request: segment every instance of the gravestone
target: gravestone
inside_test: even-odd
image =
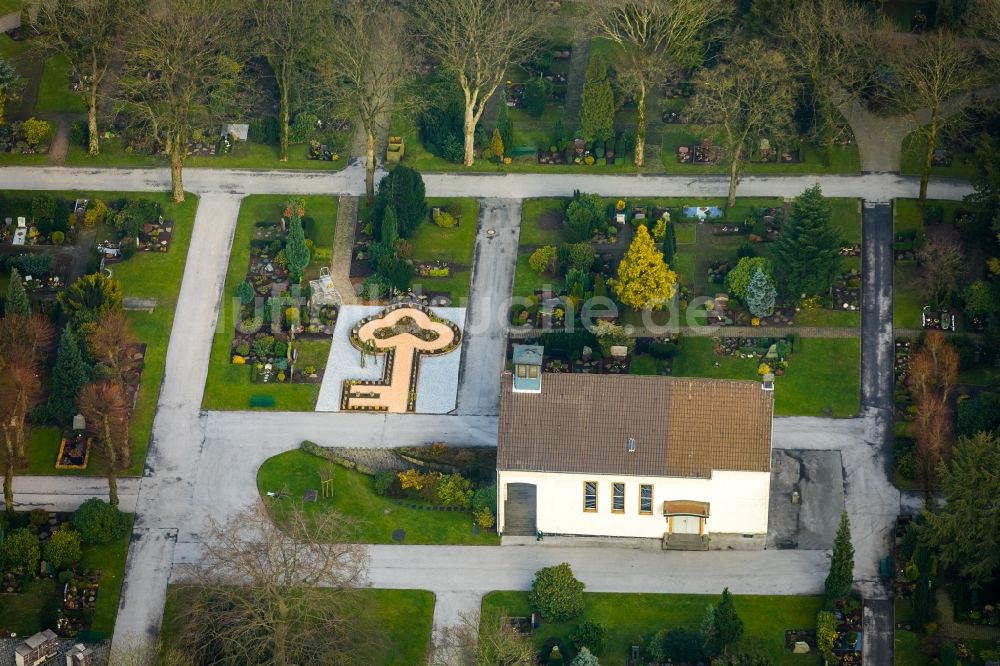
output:
[[[794,646],[793,650],[793,654],[805,654],[810,652],[810,647],[807,642],[801,641],[797,641]]]
[[[318,492],[316,489],[307,489],[304,493],[304,498],[303,498],[305,502],[317,502]]]
[[[77,431],[82,431],[86,429],[86,420],[82,414],[78,414],[73,417],[72,426],[72,430]]]
[[[610,347],[610,353],[613,358],[625,358],[628,354],[628,350],[627,346],[621,345],[615,345]]]

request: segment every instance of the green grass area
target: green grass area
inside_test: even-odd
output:
[[[821,308],[810,310],[803,310],[795,314],[795,325],[799,327],[838,328],[858,328],[861,324],[861,314],[859,310],[852,311],[836,310]]]
[[[829,202],[832,210],[832,226],[837,230],[844,241],[850,243],[860,243],[862,239],[862,231],[861,200],[852,198],[829,198]]]
[[[894,636],[894,664],[897,666],[924,666],[927,662],[927,658],[920,649],[920,636],[914,632],[897,629]]]
[[[24,0],[0,0],[0,16],[19,11],[24,4]]]
[[[585,610],[579,618],[565,623],[543,623],[532,635],[532,642],[539,648],[548,638],[558,637],[572,650],[571,637],[578,623],[588,620],[596,621],[606,627],[605,649],[598,655],[602,663],[615,664],[624,663],[629,648],[640,636],[645,646],[657,631],[676,628],[699,629],[708,604],[718,603],[719,595],[585,593]],[[735,649],[765,656],[776,666],[813,666],[818,662],[815,654],[795,655],[784,648],[784,630],[814,627],[816,614],[821,608],[821,599],[817,597],[793,596],[734,596],[735,607],[745,626],[743,638],[737,643]],[[483,598],[483,615],[503,613],[509,616],[529,616],[531,611],[527,592],[490,592]]]
[[[230,154],[207,157],[187,157],[184,168],[226,168],[273,169],[336,170],[346,167],[348,155],[345,150],[337,161],[308,160],[308,147],[303,144],[291,145],[289,151],[289,161],[279,162],[279,149],[278,145],[250,142],[239,142]],[[124,167],[160,167],[168,165],[166,157],[126,151],[117,138],[101,142],[101,154],[91,157],[85,147],[71,145],[66,160],[66,166],[97,167],[117,166]]]
[[[921,175],[926,157],[927,139],[919,130],[907,136],[904,140],[902,146],[901,173],[905,175]],[[930,172],[933,177],[939,177],[970,178],[975,172],[975,166],[961,155],[949,150],[952,163],[948,166],[932,166]],[[939,149],[947,149],[947,145],[939,139],[937,143]]]
[[[564,199],[558,198],[525,199],[522,205],[522,219],[520,227],[519,244],[523,246],[542,245],[550,244],[555,245],[563,241],[563,228],[542,228],[541,223],[543,217],[554,221],[557,215],[561,220],[563,213]]]
[[[42,78],[40,84],[35,108],[36,112],[52,112],[83,113],[87,110],[83,95],[70,89],[69,84],[72,68],[68,59],[62,55],[54,55],[45,62]]]
[[[513,295],[525,297],[534,295],[536,288],[540,288],[545,285],[551,285],[553,291],[558,292],[566,288],[564,277],[553,275],[541,275],[532,270],[528,262],[532,251],[523,251],[519,250],[516,263],[513,290]]]
[[[893,286],[893,318],[894,326],[898,328],[917,329],[922,328],[922,309],[925,303],[918,291],[921,277],[919,267],[914,263],[897,263],[894,267]]]
[[[481,532],[474,535],[471,512],[432,511],[408,508],[403,502],[375,494],[371,477],[334,465],[330,462],[298,450],[293,450],[268,459],[260,468],[257,478],[258,490],[262,496],[269,491],[275,492],[287,488],[292,499],[301,499],[306,489],[320,489],[320,471],[333,467],[333,496],[304,504],[307,513],[336,511],[359,522],[357,540],[363,543],[395,543],[391,538],[393,530],[405,529],[404,544],[423,544],[497,545],[500,541],[495,533]]]
[[[860,173],[860,156],[856,146],[834,147],[830,164],[823,164],[821,148],[810,144],[804,144],[801,149],[802,161],[797,163],[749,163],[745,165],[743,172],[748,174],[849,173]],[[666,124],[662,130],[661,157],[663,168],[669,173],[694,174],[700,173],[713,174],[728,174],[728,167],[723,163],[711,165],[682,164],[677,162],[677,148],[681,146],[689,146],[699,145],[706,136],[713,138],[718,145],[721,137],[715,130],[695,125],[677,124]]]
[[[412,238],[414,263],[438,260],[454,264],[451,275],[446,278],[416,276],[413,284],[422,286],[424,292],[447,292],[454,304],[458,305],[461,299],[467,299],[469,295],[479,211],[478,200],[466,198],[459,199],[427,198],[428,207],[440,207],[460,215],[460,224],[451,228],[441,228],[428,219],[419,225]]]
[[[188,193],[184,203],[174,203],[168,194],[109,192],[49,192],[56,199],[98,198],[108,201],[139,197],[157,202],[165,219],[173,221],[173,235],[170,251],[166,253],[138,253],[129,260],[111,265],[114,278],[122,282],[125,296],[156,300],[156,307],[152,313],[131,311],[128,316],[137,339],[147,345],[140,387],[132,422],[133,466],[127,473],[138,476],[142,472],[151,434],[153,419],[163,378],[166,353],[191,236],[198,198]],[[53,468],[58,444],[51,432],[37,430],[33,436],[39,444],[37,449],[29,448],[28,473],[58,474],[64,471]],[[92,465],[84,472],[65,470],[69,474],[103,474],[100,464]],[[10,191],[6,196],[30,199],[35,193]]]
[[[283,195],[252,195],[243,199],[233,240],[221,309],[213,339],[210,361],[203,400],[203,408],[207,410],[240,410],[248,408],[250,397],[256,395],[272,395],[275,399],[274,409],[285,411],[313,411],[319,391],[320,384],[251,384],[249,365],[232,365],[230,353],[233,336],[234,312],[232,303],[237,287],[245,278],[250,256],[250,246],[256,221],[278,221],[287,198]],[[337,200],[333,197],[309,196],[304,198],[307,218],[315,219],[313,239],[317,247],[331,247],[337,215]],[[330,344],[329,340],[305,343],[300,354],[304,351],[320,362],[300,363],[303,367],[307,365],[325,366]],[[307,279],[318,274],[319,264],[314,261],[306,272]]]
[[[384,640],[379,642],[377,654],[355,655],[359,658],[356,663],[364,663],[373,666],[408,666],[425,663],[430,645],[430,638],[435,598],[432,592],[420,590],[366,589],[358,592],[369,600],[373,617],[369,619],[386,634]],[[167,590],[167,597],[161,634],[160,649],[179,648],[183,626],[183,608],[193,602],[193,588],[170,584]],[[325,590],[323,594],[329,594],[332,599],[339,593],[335,590]]]
[[[783,376],[775,378],[775,414],[779,416],[791,415],[849,417],[856,416],[860,410],[860,339],[799,338],[799,346],[788,359],[789,366]],[[672,375],[682,377],[699,377],[753,380],[760,378],[757,374],[758,360],[716,355],[713,349],[715,344],[710,337],[688,337],[680,339],[680,350],[673,363]]]
[[[100,546],[83,546],[79,570],[101,570],[101,575],[99,592],[91,623],[91,629],[108,637],[112,634],[116,620],[121,590],[124,579],[125,563],[131,538],[130,533],[116,542]],[[55,629],[56,609],[61,606],[62,586],[55,579],[31,579],[26,582],[24,592],[20,594],[4,594],[0,606],[0,628],[26,637],[46,628]]]

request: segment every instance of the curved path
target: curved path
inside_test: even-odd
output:
[[[488,408],[489,392],[471,392],[466,412],[480,416],[446,416],[255,413],[203,413],[201,404],[213,334],[241,197],[253,193],[357,195],[363,191],[363,169],[354,165],[339,173],[281,172],[190,169],[185,172],[186,187],[201,197],[174,322],[146,470],[135,494],[137,518],[115,637],[158,635],[166,586],[175,564],[196,554],[200,531],[209,515],[221,521],[256,497],[255,474],[264,459],[305,439],[326,440],[333,431],[348,445],[389,446],[433,440],[459,444],[495,444],[496,418]],[[370,578],[373,585],[421,587],[439,593],[434,625],[439,631],[477,600],[480,591],[505,587],[524,588],[537,566],[567,559],[574,563],[583,580],[594,590],[649,590],[653,579],[657,590],[717,592],[724,584],[742,592],[803,593],[819,591],[826,568],[826,553],[786,551],[653,554],[637,551],[622,559],[621,547],[469,549],[373,546]],[[426,174],[427,195],[510,199],[571,194],[574,189],[624,196],[725,196],[728,182],[721,177],[617,176],[562,174],[472,175]],[[170,175],[163,169],[88,169],[0,167],[0,181],[5,189],[166,190]],[[869,418],[846,422],[778,419],[775,445],[790,448],[838,448],[852,453],[844,460],[847,475],[872,466],[872,456],[882,439],[883,422]],[[739,196],[794,196],[818,181],[827,195],[859,197],[879,202],[917,194],[916,179],[882,174],[864,176],[745,177]],[[493,227],[503,231],[504,242],[494,242],[481,232],[477,239],[474,299],[509,295],[511,242],[516,247],[516,205],[486,206],[479,231]],[[854,534],[859,546],[859,577],[869,577],[874,566],[869,555],[881,548],[885,516],[899,507],[886,481],[849,483],[848,506],[871,516]],[[36,504],[95,492],[92,480],[45,477],[32,481],[26,499]],[[467,351],[495,366],[502,337],[490,334],[467,340]],[[934,180],[931,184],[930,197],[957,200],[972,191],[966,182]],[[650,565],[675,575],[648,576]],[[862,505],[861,497],[881,497],[876,505]],[[881,322],[892,315],[882,308],[875,314]],[[852,497],[849,486],[868,485]],[[737,581],[726,572],[742,572]],[[876,259],[884,272],[885,256]]]

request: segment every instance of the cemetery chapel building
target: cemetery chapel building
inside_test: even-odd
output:
[[[701,550],[712,548],[764,548],[768,523],[774,385],[761,382],[649,376],[541,373],[531,359],[542,354],[515,350],[514,373],[504,373],[501,391],[498,448],[498,531],[506,536],[566,535],[660,539],[665,548]]]

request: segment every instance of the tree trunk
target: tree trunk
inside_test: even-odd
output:
[[[9,456],[5,463],[4,486],[3,484],[5,510],[8,514],[12,513],[14,509],[13,504],[13,492],[12,487],[14,472],[14,462]]]
[[[932,115],[928,129],[927,142],[924,163],[922,166],[919,193],[919,200],[921,207],[926,203],[928,184],[933,158],[938,128],[937,112],[935,111]]]
[[[13,445],[8,428],[4,426],[4,445],[6,449],[6,454],[4,474],[4,497],[5,509],[8,514],[13,512],[13,491],[12,486],[13,482],[15,461],[16,459]]]
[[[284,162],[288,162],[289,146],[289,131],[290,111],[288,74],[287,71],[287,60],[283,59],[281,67],[281,74],[279,78],[280,96],[280,152],[279,161]]]
[[[739,165],[742,149],[741,147],[737,147],[733,152],[729,185],[727,205],[731,207],[735,205]]]
[[[4,88],[0,88],[0,124],[5,124],[4,108],[6,100],[6,95],[3,89]]]
[[[644,81],[640,81],[639,86],[637,104],[636,144],[634,156],[634,163],[636,167],[640,167],[644,166],[644,150],[646,134],[646,86]]]
[[[829,100],[823,102],[824,110],[823,115],[825,126],[824,130],[823,163],[826,167],[832,164],[833,154],[833,147],[835,134],[834,121],[834,116],[835,110],[833,105]]]
[[[182,152],[185,148],[181,143],[179,138],[175,138],[173,149],[170,154],[171,160],[171,172],[172,194],[174,202],[180,203],[184,201],[184,192],[182,175],[183,159]]]
[[[102,419],[103,421],[103,435],[104,439],[102,443],[103,444],[107,460],[107,470],[109,489],[109,503],[113,506],[118,506],[119,502],[117,488],[117,457],[112,436],[112,429],[109,417],[105,414]]]
[[[97,96],[99,81],[97,75],[97,63],[92,58],[92,75],[88,98],[88,154],[96,157],[99,153],[99,143],[97,125]]]
[[[17,403],[13,419],[15,421],[14,428],[16,452],[18,460],[25,460],[25,424],[27,409],[26,395],[22,389],[17,398]]]
[[[472,166],[474,163],[474,144],[475,120],[472,104],[467,103],[465,108],[464,131],[464,166]]]
[[[365,179],[366,187],[366,193],[369,204],[373,202],[375,197],[374,186],[375,156],[376,137],[372,127],[366,129],[366,175]]]

